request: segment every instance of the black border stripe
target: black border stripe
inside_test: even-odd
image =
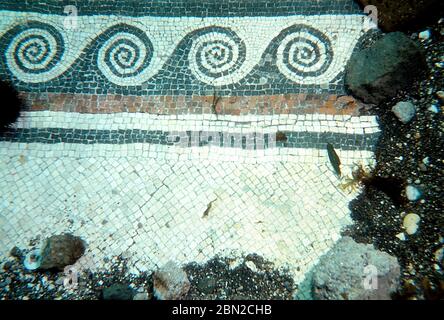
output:
[[[63,11],[65,5],[76,5],[79,15],[108,15],[115,14],[129,16],[160,16],[177,17],[181,16],[194,17],[208,17],[212,16],[219,17],[252,16],[286,16],[298,14],[310,15],[325,14],[354,14],[362,12],[353,0],[321,0],[317,1],[303,0],[295,0],[291,1],[285,0],[202,0],[93,0],[50,0],[45,1],[33,0],[29,1],[7,0],[2,0],[0,4],[0,10],[22,11],[64,15]]]
[[[135,129],[123,130],[96,130],[53,128],[18,128],[8,130],[0,136],[0,141],[4,141],[18,143],[39,143],[50,144],[63,143],[86,144],[121,144],[144,143],[165,145],[169,145],[173,146],[179,142],[178,137],[174,140],[170,137],[178,136],[167,131],[160,131]],[[379,132],[370,134],[347,134],[327,132],[294,132],[284,131],[285,139],[276,142],[276,147],[287,148],[306,148],[325,149],[327,143],[332,143],[337,149],[348,150],[366,150],[373,151],[380,134]],[[186,131],[179,134],[188,142],[188,146],[191,146],[191,137],[199,137],[199,146],[204,146],[208,144],[207,139],[201,136],[201,131]],[[239,145],[235,146],[232,136],[237,133],[223,132],[211,132],[219,136],[219,146],[224,147],[224,137],[230,136],[230,147],[239,148]],[[263,149],[267,149],[269,144],[270,134],[265,134],[261,136],[254,134],[254,145],[256,148],[256,143],[261,143]],[[242,149],[246,149],[246,136],[244,135],[241,143]]]

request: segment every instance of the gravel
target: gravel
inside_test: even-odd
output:
[[[442,107],[438,92],[443,90],[444,74],[442,70],[444,46],[443,40],[444,20],[442,19],[427,29],[431,31],[431,37],[420,42],[426,53],[429,70],[426,78],[417,82],[408,90],[401,92],[394,98],[380,104],[371,111],[378,115],[380,124],[383,131],[375,154],[377,162],[376,167],[372,173],[374,176],[400,179],[405,185],[414,184],[423,192],[420,201],[396,203],[378,188],[367,187],[350,205],[355,224],[343,233],[351,236],[358,242],[371,243],[377,248],[397,257],[401,265],[401,276],[402,288],[396,296],[400,299],[444,299],[443,261],[437,261],[435,252],[444,246],[444,197],[442,188],[444,184],[444,125]],[[411,101],[417,108],[416,116],[410,123],[400,126],[396,124],[398,120],[391,111],[391,107],[400,101]],[[414,213],[421,217],[419,230],[412,235],[399,236],[404,230],[402,224],[404,215]],[[418,33],[411,33],[411,39],[418,39]],[[428,110],[434,105],[439,112]]]
[[[234,300],[259,299],[267,300],[271,299],[288,300],[292,299],[292,293],[295,288],[292,278],[286,270],[278,270],[274,269],[272,264],[266,261],[261,257],[257,255],[250,255],[239,261],[237,261],[226,258],[215,258],[209,261],[205,265],[191,264],[187,265],[185,268],[191,283],[191,287],[185,299],[199,299],[207,300],[212,299]],[[255,273],[251,268],[252,262],[257,270]]]
[[[72,289],[64,286],[65,274],[54,270],[50,271],[30,271],[25,269],[22,261],[11,256],[2,264],[3,270],[0,274],[0,300],[98,300],[111,297],[108,293],[109,288],[120,287],[131,288],[134,300],[153,300],[153,273],[145,272],[137,276],[128,273],[127,260],[120,256],[111,258],[111,267],[105,272],[83,272],[79,275],[76,288]],[[292,299],[292,294],[295,288],[293,281],[287,270],[276,270],[271,263],[256,255],[250,255],[244,258],[237,259],[237,264],[233,267],[234,259],[216,257],[202,265],[193,263],[183,266],[190,282],[190,289],[183,300],[235,299],[239,300],[252,299]],[[125,298],[130,299],[126,289],[118,291],[125,293]],[[252,271],[253,263],[257,272]],[[24,249],[24,254],[28,253]]]

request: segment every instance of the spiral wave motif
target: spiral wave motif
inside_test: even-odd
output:
[[[115,83],[125,85],[135,77],[149,67],[154,51],[152,43],[145,33],[139,29],[135,27],[127,25],[117,25],[108,30],[104,34],[105,39],[98,52],[98,66],[108,79]]]
[[[63,55],[64,49],[64,41],[62,35],[51,25],[39,22],[28,22],[27,24],[18,27],[12,31],[13,35],[6,51],[6,56],[8,60],[8,64],[13,67],[9,69],[18,71],[25,74],[32,75],[40,74],[51,71],[60,61]]]
[[[245,55],[246,51],[244,42],[232,31],[228,29],[217,27],[210,27],[199,32],[193,37],[191,47],[188,58],[191,70],[195,77],[206,83],[217,84],[225,84],[226,81],[229,82],[230,75],[234,73],[241,67],[245,60]]]
[[[277,52],[277,64],[281,72],[288,78],[297,82],[301,82],[310,77],[318,77],[327,71],[332,61],[333,53],[331,43],[327,37],[319,31],[311,27],[303,25],[298,25],[289,28],[284,31]]]

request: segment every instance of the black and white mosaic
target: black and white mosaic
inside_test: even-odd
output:
[[[318,76],[322,75],[329,67],[333,59],[333,54],[329,39],[317,30],[311,27],[303,25],[295,25],[283,31],[280,36],[281,40],[276,54],[277,62],[280,71],[288,78],[300,83],[309,81],[309,79],[314,79]]]
[[[354,117],[350,116],[339,116],[312,114],[302,115],[250,116],[219,116],[217,120],[214,115],[190,115],[186,116],[141,114],[136,113],[96,114],[83,114],[64,112],[40,111],[36,112],[24,112],[15,125],[0,137],[0,142],[58,144],[142,144],[173,146],[178,148],[213,147],[229,149],[257,150],[291,148],[325,150],[326,144],[330,143],[343,150],[364,151],[373,151],[380,133],[376,118],[371,116]]]
[[[12,37],[8,47],[5,51],[5,55],[11,69],[15,71],[19,76],[30,81],[35,78],[43,79],[45,74],[49,74],[56,65],[61,63],[61,59],[64,52],[64,41],[62,35],[58,32],[56,28],[48,24],[36,21],[31,21],[24,25],[20,25],[14,28],[7,33],[6,38],[11,34]]]
[[[80,271],[83,263],[91,270],[108,268],[104,258],[121,255],[128,256],[129,273],[150,272],[171,260],[179,264],[206,261],[216,255],[234,258],[256,253],[293,273],[295,284],[299,284],[306,274],[339,238],[344,227],[351,223],[349,203],[356,195],[356,191],[345,192],[339,187],[342,182],[329,161],[325,144],[332,143],[340,158],[343,177],[348,177],[356,163],[371,164],[375,143],[380,131],[375,117],[322,114],[225,115],[221,114],[154,114],[137,112],[87,113],[46,111],[23,112],[14,126],[0,138],[0,225],[0,259],[7,256],[11,247],[29,248],[30,240],[68,231],[80,235],[88,244],[88,250],[75,266]],[[161,0],[75,0],[24,1],[4,0],[0,4],[0,77],[10,79],[20,91],[107,95],[203,95],[247,96],[295,93],[343,93],[342,72],[357,41],[370,27],[352,0]]]
[[[344,93],[342,72],[357,41],[369,28],[364,15],[326,15],[313,16],[299,15],[279,17],[223,17],[213,18],[178,17],[76,16],[75,28],[67,24],[63,15],[47,15],[9,11],[0,11],[0,50],[5,53],[0,56],[0,76],[12,80],[19,90],[72,93],[151,95],[207,95],[216,90],[220,95],[248,95],[302,93]]]
[[[224,84],[232,82],[231,76],[245,61],[246,50],[244,42],[232,31],[228,29],[219,28],[215,27],[211,27],[200,31],[194,35],[190,40],[192,43],[188,58],[190,69],[195,77],[203,82],[218,85]]]
[[[139,29],[129,25],[119,24],[107,30],[101,37],[105,40],[98,51],[97,64],[103,74],[107,74],[111,81],[123,85],[131,85],[133,78],[143,72],[149,65],[151,61],[153,53],[153,47],[149,39],[144,32]]]
[[[309,15],[330,14],[356,14],[361,12],[357,4],[349,0],[319,0],[315,1],[303,0],[295,0],[291,1],[285,0],[226,0],[222,1],[218,0],[134,0],[130,1],[122,0],[76,0],[74,4],[79,8],[79,14],[86,15],[123,15],[137,17],[146,15],[165,17],[208,17],[269,16],[283,16],[299,14]],[[4,0],[0,3],[0,10],[10,10],[51,14],[62,14],[65,5],[72,5],[73,1],[65,0],[28,1]]]
[[[366,135],[319,132],[279,132],[285,135],[285,141],[276,140],[276,133],[264,133],[251,132],[246,134],[225,132],[205,132],[199,131],[195,132],[189,131],[181,132],[155,131],[134,129],[130,130],[98,130],[54,128],[20,128],[10,130],[0,137],[0,141],[22,143],[43,143],[47,144],[62,143],[97,144],[122,144],[145,143],[184,147],[199,146],[210,146],[230,148],[238,148],[248,150],[258,150],[276,147],[293,148],[311,148],[324,150],[328,142],[340,146],[342,150],[362,150],[373,151],[380,132]]]

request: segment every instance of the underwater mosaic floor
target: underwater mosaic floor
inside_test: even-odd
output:
[[[370,20],[350,1],[161,1],[133,1],[130,6],[123,1],[77,1],[76,8],[65,8],[56,1],[27,5],[6,0],[0,6],[0,76],[13,82],[27,103],[27,110],[12,129],[0,140],[0,257],[6,255],[13,246],[28,247],[30,240],[69,231],[87,240],[89,250],[77,265],[93,269],[107,268],[103,258],[124,254],[129,260],[131,273],[152,270],[170,260],[180,263],[209,261],[215,254],[239,256],[243,254],[256,253],[291,271],[297,283],[339,237],[341,228],[350,223],[348,204],[356,195],[357,190],[344,190],[328,159],[326,143],[333,144],[341,159],[343,176],[350,175],[351,168],[358,163],[371,164],[379,130],[375,116],[358,116],[359,102],[346,95],[343,86],[343,70],[358,40],[372,27]]]

